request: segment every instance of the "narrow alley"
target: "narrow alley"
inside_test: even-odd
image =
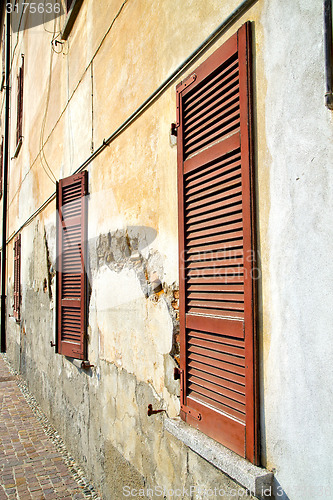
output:
[[[2,355],[0,355],[0,500],[15,499],[23,500],[34,499],[99,499],[92,486],[88,484],[80,470],[68,454],[60,438],[49,423],[34,399],[29,393],[24,383],[18,376],[11,372]]]

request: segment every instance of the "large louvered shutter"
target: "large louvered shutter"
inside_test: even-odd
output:
[[[254,315],[254,285],[252,277],[254,240],[253,227],[253,188],[251,164],[250,59],[250,23],[247,23],[211,56],[191,75],[177,87],[179,224],[180,270],[181,383],[181,414],[183,419],[251,461],[257,462]]]
[[[18,322],[20,319],[20,314],[21,292],[21,276],[20,278],[21,270],[21,235],[19,235],[15,238],[14,245],[14,302],[13,311],[14,317]]]
[[[85,345],[85,315],[86,293],[86,274],[85,270],[86,258],[86,204],[87,184],[87,172],[83,172],[59,181],[57,194],[58,206],[58,240],[57,249],[58,253],[57,274],[58,299],[57,318],[58,329],[57,342],[57,349],[59,353],[73,358],[82,359],[86,358]]]

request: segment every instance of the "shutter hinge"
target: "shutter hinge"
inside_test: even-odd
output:
[[[202,414],[197,411],[184,405],[181,405],[181,411],[186,414],[199,421],[203,420],[202,419]]]
[[[183,90],[188,87],[194,83],[197,77],[198,76],[194,73],[191,75],[183,81],[177,86],[177,106],[176,113],[177,113],[176,117],[176,121],[175,128],[178,128],[180,124],[180,95]]]
[[[177,127],[176,123],[171,123],[171,127],[170,134],[173,136],[177,136]]]
[[[194,73],[188,77],[177,86],[177,92],[179,93],[183,91],[186,88],[193,84],[197,77],[198,76]]]

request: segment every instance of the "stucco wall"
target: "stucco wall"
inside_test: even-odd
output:
[[[269,269],[270,281],[268,306],[270,318],[270,325],[264,348],[264,390],[262,402],[262,420],[264,424],[264,442],[268,466],[277,468],[276,479],[290,499],[307,499],[332,496],[333,480],[329,473],[333,444],[333,431],[329,415],[333,402],[330,367],[333,355],[331,338],[333,314],[330,304],[332,296],[332,221],[332,113],[324,105],[325,88],[323,22],[323,1],[274,1],[266,2],[262,18],[264,30],[264,57],[267,82],[265,125],[267,145],[270,157]]]
[[[322,1],[259,0],[87,167],[89,174],[88,218],[89,280],[88,357],[94,368],[86,373],[75,362],[56,354],[50,344],[55,332],[56,209],[54,199],[22,232],[22,324],[8,318],[8,350],[10,358],[26,377],[30,387],[72,451],[107,498],[120,498],[122,485],[144,486],[224,485],[231,499],[234,483],[162,429],[162,415],[147,418],[147,404],[166,409],[171,418],[179,413],[179,382],[173,380],[175,345],[178,331],[177,308],[178,270],[176,148],[169,137],[170,125],[176,118],[175,86],[248,20],[253,21],[254,37],[253,47],[257,229],[259,262],[259,354],[261,450],[262,465],[276,470],[275,492],[278,498],[311,499],[324,487],[332,491],[332,479],[326,471],[332,453],[333,437],[328,415],[332,402],[329,377],[332,352],[329,337],[332,311],[329,305],[332,268],[329,257],[331,237],[330,210],[332,203],[330,175],[332,115],[325,107]],[[72,174],[89,156],[235,8],[240,1],[101,1],[85,0],[68,40],[54,52],[51,46],[52,32],[59,30],[65,19],[12,36],[14,70],[11,115],[13,133],[16,120],[15,88],[21,53],[25,53],[23,145],[17,159],[11,161],[9,192],[9,236],[13,234],[55,190],[54,180]],[[12,313],[13,239],[8,246],[8,307]],[[151,282],[159,278],[164,291],[152,294]],[[16,146],[12,132],[11,157]]]

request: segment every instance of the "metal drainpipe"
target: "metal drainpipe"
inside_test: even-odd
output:
[[[331,110],[333,110],[333,56],[332,25],[332,0],[325,0],[324,5],[325,32],[325,52],[326,74],[326,86],[325,103],[327,107]]]
[[[2,224],[2,244],[1,267],[1,342],[0,346],[1,352],[6,352],[6,272],[6,258],[7,220],[7,195],[8,173],[9,151],[9,127],[10,83],[10,13],[6,12],[6,54],[5,77],[5,126],[4,141],[3,184],[3,194],[2,201],[3,205]]]

